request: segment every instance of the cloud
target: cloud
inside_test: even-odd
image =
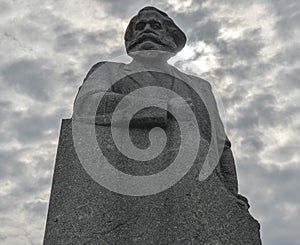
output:
[[[28,60],[20,60],[13,63],[3,68],[2,74],[4,83],[6,86],[10,86],[14,88],[18,93],[24,93],[33,98],[42,102],[49,101],[50,97],[48,93],[51,85],[51,70],[46,67],[45,68],[42,60],[36,61],[38,60]]]
[[[24,211],[29,212],[31,214],[38,216],[40,218],[44,218],[45,215],[48,207],[48,202],[44,200],[34,200],[36,201],[29,202],[24,205]]]
[[[278,20],[276,24],[276,30],[277,28],[279,38],[286,39],[293,39],[298,36],[299,36],[299,31],[298,24],[300,20],[300,15],[298,11],[300,7],[300,3],[297,1],[290,0],[286,1],[278,0],[280,1],[271,1],[272,5],[275,10],[278,17]]]
[[[251,2],[232,0],[179,1],[175,0],[162,1],[100,0],[63,2],[50,0],[44,1],[28,0],[30,1],[1,1],[0,6],[1,51],[0,49],[0,135],[0,217],[1,223],[0,244],[41,244],[42,241],[58,139],[60,120],[71,116],[72,106],[77,90],[90,67],[95,63],[102,60],[109,60],[125,53],[124,46],[124,32],[129,20],[141,8],[148,5],[154,5],[167,12],[185,32],[188,37],[188,47],[182,53],[198,66],[198,75],[213,83],[221,96],[226,113],[228,135],[231,140],[237,167],[241,192],[249,198],[253,215],[261,222],[263,244],[295,244],[299,239],[299,195],[296,195],[299,182],[300,141],[298,137],[300,129],[299,72],[299,2],[291,0],[278,1],[256,0]]]
[[[11,3],[7,1],[1,1],[0,6],[0,13],[2,17],[5,16],[6,16],[11,12],[12,8]]]
[[[113,19],[114,17],[121,18],[127,18],[127,19],[132,17],[142,8],[149,5],[149,1],[141,0],[143,1],[127,0],[125,5],[124,2],[122,2],[117,0],[107,1],[98,0],[99,3],[104,5],[107,12],[107,16],[112,16]]]
[[[244,164],[239,164],[239,172],[243,172],[243,178],[244,180],[240,189],[242,193],[244,192],[251,193],[250,205],[254,205],[257,206],[255,210],[251,209],[251,210],[260,221],[262,229],[262,237],[266,244],[294,244],[298,239],[298,227],[297,220],[299,220],[299,202],[300,200],[299,195],[295,195],[299,181],[299,166],[295,164],[283,169],[273,165],[269,166],[266,166],[258,162],[252,162],[243,158]],[[255,178],[255,185],[261,188],[254,188],[252,184],[251,184]]]

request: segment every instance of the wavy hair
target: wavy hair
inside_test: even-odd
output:
[[[163,18],[163,20],[167,29],[167,32],[169,32],[173,38],[177,48],[176,52],[178,52],[183,49],[186,43],[186,36],[184,33],[174,22],[166,13],[154,7],[150,6],[146,7],[145,7],[138,12],[138,14],[131,19],[125,33],[124,40],[125,38],[125,43],[127,54],[128,52],[127,47],[130,42],[132,41],[134,28],[134,24],[136,23],[137,19],[139,16],[143,11],[154,11],[160,14]]]

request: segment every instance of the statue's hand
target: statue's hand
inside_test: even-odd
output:
[[[98,124],[102,125],[110,125],[112,120],[109,120],[109,124],[104,124],[105,122],[101,124],[101,121],[103,116],[107,116],[109,118],[114,120],[114,126],[118,126],[121,127],[126,126],[127,128],[129,122],[132,127],[155,127],[153,126],[165,127],[167,124],[167,100],[160,100],[153,98],[147,97],[147,94],[143,97],[127,95],[129,96],[121,95],[109,94],[105,97],[106,99],[102,111],[102,118],[100,112],[99,117],[100,119]],[[142,105],[140,109],[137,109],[136,105]],[[151,105],[153,104],[157,105],[157,107]],[[144,105],[148,105],[149,103],[149,107]]]
[[[191,98],[186,98],[176,97],[171,99],[170,99],[168,103],[168,112],[174,115],[176,115],[174,114],[180,115],[175,118],[178,120],[185,121],[189,121],[192,117],[194,113],[193,111],[194,107],[193,102]],[[186,106],[190,106],[190,111],[189,109],[188,111]]]

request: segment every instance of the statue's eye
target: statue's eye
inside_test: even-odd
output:
[[[161,29],[162,29],[162,27],[160,23],[159,22],[155,22],[152,24],[152,28],[156,30]]]
[[[135,29],[136,30],[143,30],[145,26],[145,23],[144,22],[140,22],[136,24]]]

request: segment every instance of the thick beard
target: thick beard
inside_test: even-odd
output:
[[[177,50],[178,48],[174,40],[171,36],[162,36],[161,40],[155,37],[156,38],[152,38],[156,40],[154,42],[158,44],[161,47],[157,49],[159,50],[157,51],[163,51],[173,53],[177,53]],[[134,49],[139,45],[142,44],[143,41],[139,40],[141,39],[137,39],[129,42],[126,42],[126,49],[128,54],[132,52],[145,51],[145,50]]]

